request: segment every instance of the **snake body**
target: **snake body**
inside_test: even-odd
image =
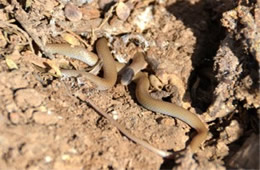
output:
[[[135,94],[138,101],[141,105],[150,110],[164,114],[174,117],[175,117],[187,123],[188,124],[197,131],[198,134],[193,138],[190,144],[191,150],[194,152],[196,152],[199,146],[203,143],[207,136],[208,131],[206,127],[200,119],[196,115],[189,111],[183,108],[172,103],[166,102],[152,98],[149,93],[150,82],[146,74],[141,72],[136,76],[135,83],[136,81],[136,89]]]
[[[91,66],[95,65],[98,59],[98,58],[96,55],[96,54],[86,50],[84,47],[80,47],[76,46],[77,47],[72,47],[71,45],[67,44],[46,44],[45,49],[47,53],[58,53],[64,55],[65,55],[71,58],[80,60]]]
[[[172,103],[166,102],[152,98],[150,95],[148,90],[150,86],[149,80],[146,74],[142,72],[138,72],[134,80],[136,83],[136,90],[135,94],[138,101],[141,105],[150,110],[168,115],[180,119],[188,124],[198,132],[196,136],[192,140],[190,144],[191,150],[194,152],[196,152],[198,148],[205,140],[207,136],[208,130],[201,120],[196,115],[185,109]],[[104,74],[103,78],[99,77],[87,72],[82,71],[70,70],[62,70],[62,74],[68,76],[77,76],[81,75],[85,77],[90,81],[97,85],[98,90],[106,90],[114,86],[116,82],[117,78],[117,74],[116,63],[109,49],[107,40],[104,38],[102,38],[97,41],[96,45],[96,49],[99,57],[103,60],[103,70]],[[136,61],[133,60],[132,68],[134,73],[138,70],[138,66],[144,66],[137,61],[141,61],[145,64],[144,60],[136,57]],[[63,52],[68,50],[64,45],[64,51],[60,52],[55,49],[56,51],[49,51],[52,52],[66,54]],[[73,56],[80,56],[80,53],[73,49]],[[142,57],[144,56],[140,53],[135,56],[140,56]],[[85,61],[80,57],[76,57],[80,60]],[[63,51],[63,48],[59,48],[59,50]],[[48,45],[49,49],[53,46]]]
[[[103,66],[104,64],[103,71],[103,78],[97,76],[90,73],[84,71],[70,70],[61,70],[62,74],[69,77],[71,76],[75,77],[79,76],[83,76],[90,81],[95,84],[97,89],[100,90],[106,90],[111,88],[115,85],[117,78],[117,73],[115,60],[114,60],[112,55],[107,44],[108,44],[107,40],[104,38],[102,38],[97,41],[96,45],[96,49],[99,57],[103,60]],[[69,51],[69,50],[68,46],[64,46],[62,49],[60,45],[58,49],[56,44],[53,45],[49,44],[48,47],[49,52],[54,53],[56,53],[65,54],[64,51]],[[84,56],[83,58],[81,51],[77,51],[72,48],[73,50],[69,52],[69,56],[77,56],[77,60],[78,59],[88,64],[90,61],[85,62],[86,58],[87,59],[89,59]],[[88,58],[92,61],[94,57],[90,58]],[[52,49],[56,49],[53,52]]]

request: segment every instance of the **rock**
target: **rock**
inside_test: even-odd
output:
[[[70,3],[68,3],[65,7],[65,12],[64,10],[66,18],[73,22],[76,22],[81,20],[82,18],[82,13],[78,7]]]

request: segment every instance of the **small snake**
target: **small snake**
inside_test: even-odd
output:
[[[130,83],[136,74],[142,70],[147,67],[147,62],[145,61],[143,53],[140,52],[136,52],[133,58],[133,60],[131,64],[124,70],[122,75],[121,78],[121,84],[126,85],[130,84]]]
[[[150,83],[146,73],[139,71],[145,67],[146,67],[146,62],[145,62],[143,54],[138,52],[135,56],[131,65],[125,70],[131,70],[125,78],[123,78],[123,84],[128,84],[133,78],[136,83],[136,97],[139,103],[146,108],[153,111],[165,114],[170,116],[175,117],[185,122],[197,131],[197,135],[192,139],[190,145],[192,152],[196,152],[198,148],[205,140],[207,136],[208,132],[207,128],[197,115],[192,113],[185,109],[172,103],[162,101],[155,99],[151,97],[148,90],[150,86]],[[81,75],[93,83],[97,85],[97,89],[102,90],[106,90],[114,86],[116,82],[117,78],[117,74],[116,63],[109,49],[107,40],[104,38],[102,38],[97,41],[96,45],[96,49],[99,57],[103,60],[103,68],[104,74],[103,79],[90,73],[82,71],[70,70],[62,70],[62,74],[68,76],[77,76]],[[48,44],[48,52],[53,53],[58,53],[73,57],[87,63],[90,61],[86,61],[86,57],[83,58],[80,51],[74,50],[74,48],[71,52],[67,46],[59,46],[59,49],[57,51],[57,45]],[[94,57],[88,60],[93,60]],[[84,55],[87,56],[93,56],[91,55]]]
[[[96,45],[96,49],[99,57],[103,60],[103,65],[104,65],[103,69],[104,73],[103,79],[90,73],[84,71],[70,70],[61,70],[62,74],[66,76],[71,76],[76,77],[81,75],[96,85],[98,90],[106,90],[111,88],[115,85],[117,78],[117,73],[115,60],[114,60],[112,55],[107,44],[108,44],[107,40],[104,38],[102,38],[97,41]],[[82,47],[70,47],[69,45],[61,44],[63,45],[53,44],[48,44],[46,49],[48,53],[57,53],[66,55],[72,58],[74,58],[82,61],[86,63],[86,64],[90,63],[97,62],[96,58],[97,56],[92,55],[92,53],[86,50],[82,52],[83,51]],[[97,63],[93,63],[92,66],[95,64]],[[75,49],[80,49],[78,50]]]
[[[143,73],[144,72],[139,72],[136,76],[134,80],[136,83],[136,92],[135,90],[136,97],[139,103],[146,108],[155,112],[157,112],[168,115],[174,117],[175,117],[185,122],[197,131],[198,134],[193,138],[190,144],[191,150],[194,152],[196,152],[198,148],[205,140],[207,136],[208,130],[198,116],[187,110],[175,104],[167,102],[162,101],[151,97],[148,90],[149,90],[150,84],[147,74]]]

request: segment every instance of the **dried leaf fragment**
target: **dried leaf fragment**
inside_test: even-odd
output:
[[[7,42],[7,41],[2,32],[0,30],[0,48],[4,48],[6,46]]]
[[[79,40],[72,35],[68,33],[64,33],[61,35],[64,40],[70,44],[74,46],[79,46],[80,44]]]
[[[32,4],[32,0],[26,0],[25,5],[25,9],[26,9],[30,8]]]
[[[50,60],[47,60],[47,64],[52,68],[49,72],[50,73],[54,75],[54,76],[61,77],[62,75],[60,68],[59,70],[59,65],[54,61]]]
[[[20,52],[18,50],[14,50],[12,53],[12,54],[5,56],[5,60],[7,65],[9,69],[18,69],[18,67],[15,62],[16,61],[20,58],[21,58]]]
[[[9,69],[18,69],[18,67],[14,61],[8,57],[7,56],[5,60],[7,65]]]

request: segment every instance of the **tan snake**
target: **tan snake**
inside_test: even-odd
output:
[[[205,140],[207,136],[208,130],[204,123],[200,119],[197,115],[183,108],[172,103],[166,102],[152,98],[149,94],[148,90],[150,86],[149,80],[146,73],[140,72],[140,67],[146,66],[142,54],[138,53],[136,58],[133,62],[129,67],[131,69],[130,74],[136,74],[134,78],[134,82],[136,82],[136,97],[139,103],[146,108],[153,111],[165,114],[170,116],[175,117],[185,122],[197,131],[197,135],[191,141],[190,145],[192,152],[196,152],[198,148]],[[103,60],[103,68],[104,74],[103,78],[99,77],[87,72],[82,71],[70,70],[62,70],[62,73],[67,76],[77,76],[81,75],[96,85],[98,90],[106,90],[114,86],[116,82],[117,78],[117,74],[116,63],[109,49],[107,40],[104,38],[102,38],[97,41],[96,45],[96,49],[99,57]],[[84,62],[94,64],[92,63],[98,60],[90,53],[90,56],[86,51],[82,52],[84,49],[76,47],[71,47],[72,50],[66,45],[47,44],[46,47],[47,52],[65,54],[63,55],[71,56]],[[134,75],[130,75],[126,79],[131,79]],[[124,84],[128,84],[130,80],[126,80]],[[146,146],[149,150],[154,150],[150,148]],[[165,156],[169,156],[167,151]]]

